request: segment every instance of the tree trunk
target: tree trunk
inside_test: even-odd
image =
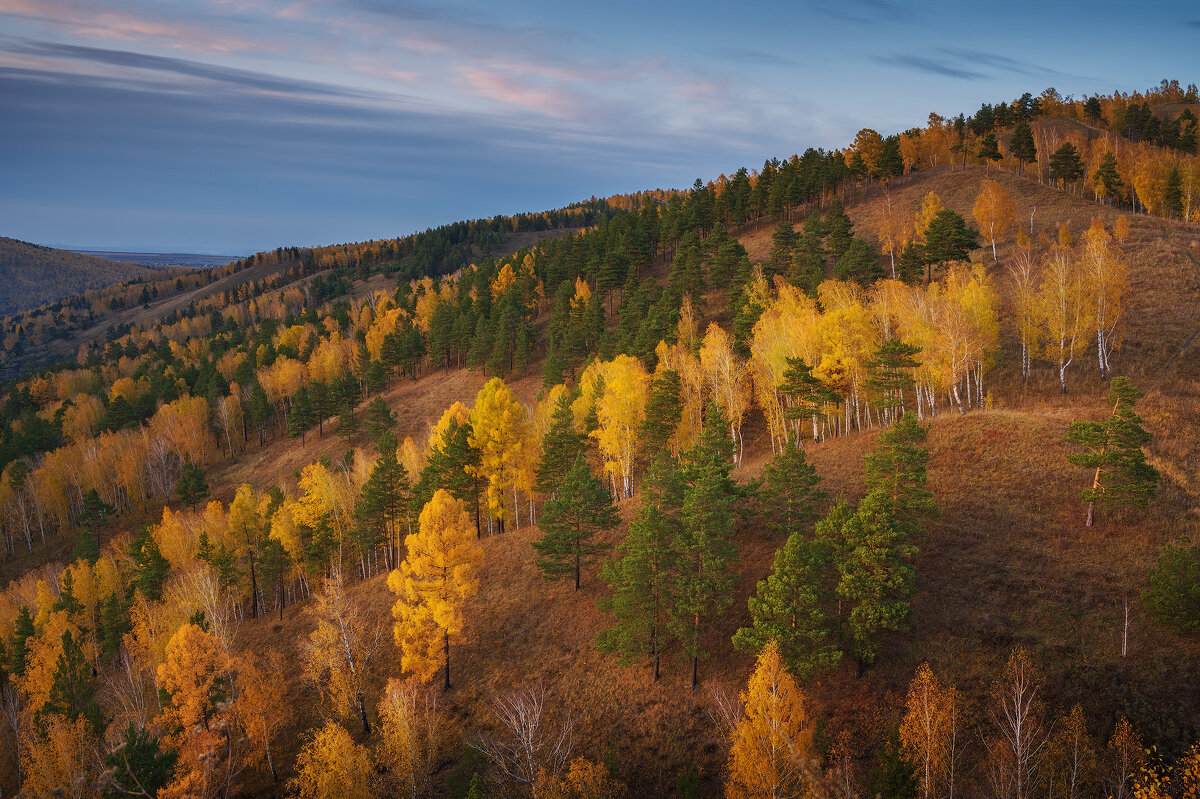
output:
[[[361,720],[363,726],[364,734],[369,736],[371,734],[371,730],[365,707],[365,701],[361,691],[356,695],[359,707]]]
[[[445,671],[444,686],[444,691],[449,691],[451,687],[450,675],[449,648],[448,632],[444,632]]]

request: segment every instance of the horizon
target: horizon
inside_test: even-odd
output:
[[[735,13],[715,3],[691,5],[685,14],[644,4],[616,3],[602,15],[535,2],[488,4],[467,0],[450,5],[331,0],[287,4],[206,2],[145,4],[139,0],[3,0],[0,4],[0,95],[8,112],[0,123],[0,146],[12,159],[0,195],[1,235],[55,247],[87,241],[90,251],[219,253],[393,238],[461,220],[558,208],[583,199],[657,188],[682,188],[814,147],[838,150],[866,126],[886,135],[923,124],[929,112],[950,116],[1054,86],[1064,95],[1143,91],[1163,78],[1196,81],[1190,40],[1200,28],[1200,16],[1190,4],[1163,2],[1142,5],[1134,15],[1117,3],[1092,4],[1086,11],[1021,1],[995,15],[990,8],[864,0],[843,4],[757,2]]]

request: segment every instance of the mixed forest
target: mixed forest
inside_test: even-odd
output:
[[[452,224],[397,239],[263,252],[213,270],[181,270],[84,292],[2,320],[5,371],[0,434],[0,792],[30,796],[797,797],[1185,798],[1200,794],[1200,594],[1197,292],[1200,288],[1200,161],[1197,88],[1166,81],[1146,92],[1071,99],[1049,89],[886,136],[865,128],[842,150],[810,150],[684,188],[591,199],[560,210]]]

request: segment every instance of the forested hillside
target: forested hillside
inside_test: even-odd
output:
[[[842,151],[811,150],[692,186],[591,200],[559,211],[460,223],[398,239],[313,249],[279,248],[212,271],[98,293],[7,321],[6,352],[40,358],[56,314],[76,309],[66,364],[15,379],[0,406],[0,569],[0,699],[0,786],[32,795],[594,797],[642,796],[1187,797],[1200,790],[1200,552],[1198,536],[1200,213],[1194,88],[1167,82],[1146,93],[1070,100],[1049,89],[889,136],[865,129]]]
[[[161,275],[166,269],[116,261],[32,244],[12,239],[0,237],[0,315],[7,315],[53,302],[65,296],[126,281],[147,279]]]

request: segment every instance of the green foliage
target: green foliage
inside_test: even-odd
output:
[[[1119,173],[1116,156],[1111,152],[1106,152],[1093,174],[1093,182],[1102,187],[1104,196],[1110,200],[1118,200],[1122,198],[1124,185]]]
[[[194,509],[196,504],[201,501],[209,495],[209,487],[206,481],[206,472],[198,463],[188,462],[184,467],[182,475],[176,485],[176,491],[180,499]]]
[[[676,430],[682,417],[681,382],[679,373],[674,370],[665,370],[655,376],[651,384],[644,418],[638,434],[639,453],[645,463],[652,463],[661,451],[665,450]]]
[[[874,404],[889,416],[896,411],[903,413],[905,394],[911,395],[914,384],[913,373],[920,364],[916,357],[922,350],[919,346],[907,344],[897,337],[892,337],[879,344],[872,359],[866,362],[867,376],[863,386],[875,396]]]
[[[162,597],[162,587],[170,571],[170,564],[162,554],[157,543],[151,535],[149,526],[143,526],[134,533],[129,543],[129,554],[134,566],[134,573],[132,583],[148,600],[159,601]]]
[[[24,675],[27,663],[29,639],[36,634],[31,613],[28,606],[22,605],[16,618],[11,644],[8,648],[6,670],[10,676],[20,676]]]
[[[482,482],[478,474],[481,454],[478,448],[470,444],[472,427],[469,421],[461,424],[455,419],[451,419],[441,443],[431,451],[417,483],[412,492],[412,507],[414,514],[419,512],[439,488],[443,488],[465,503],[469,511],[474,514],[478,529],[480,522],[480,497]]]
[[[103,728],[103,718],[95,697],[95,688],[91,683],[92,668],[88,663],[80,646],[74,639],[71,630],[63,632],[62,641],[63,651],[58,656],[47,700],[41,712],[57,714],[70,721],[84,717],[98,734]]]
[[[287,422],[288,436],[293,437],[303,437],[307,430],[311,428],[316,420],[315,411],[308,387],[302,385],[294,395]]]
[[[1164,188],[1163,201],[1163,210],[1171,217],[1178,218],[1182,216],[1184,207],[1181,175],[1177,165],[1173,165],[1169,174]]]
[[[52,611],[66,611],[70,619],[83,612],[83,606],[75,596],[73,585],[74,580],[72,569],[65,569],[61,579],[59,596],[52,606]]]
[[[853,238],[842,256],[838,259],[834,270],[837,278],[841,280],[854,281],[865,287],[884,276],[879,253],[867,241],[857,238]]]
[[[699,768],[694,761],[685,772],[681,773],[677,780],[676,785],[676,792],[680,799],[700,799],[701,793],[701,784]]]
[[[781,537],[789,536],[803,531],[816,516],[816,506],[825,500],[826,494],[815,486],[821,481],[814,467],[807,462],[805,450],[801,447],[798,439],[793,431],[779,452],[764,468],[765,484],[760,493],[761,506],[771,520],[769,525],[772,533]]]
[[[557,493],[545,502],[539,527],[544,535],[532,544],[538,555],[537,565],[546,580],[567,578],[574,575],[575,591],[580,589],[582,567],[609,549],[609,545],[594,540],[595,536],[615,526],[619,518],[608,490],[590,473],[585,456],[581,451],[564,477]]]
[[[1001,160],[1003,156],[999,148],[998,143],[994,134],[988,133],[981,142],[979,149],[976,155],[982,160],[986,162],[993,162]]]
[[[967,228],[965,221],[961,215],[949,209],[943,209],[936,214],[926,230],[925,259],[927,264],[939,264],[951,261],[968,261],[970,251],[979,248],[977,231]]]
[[[130,796],[145,796],[154,797],[172,779],[179,754],[173,750],[160,751],[160,740],[144,729],[139,730],[130,722],[118,747],[106,755],[105,762],[110,775],[101,795],[106,799]]]
[[[132,631],[133,627],[130,612],[130,603],[123,598],[118,592],[114,591],[107,596],[102,605],[100,617],[100,635],[102,646],[101,657],[104,663],[111,662],[119,652],[122,645],[124,634]]]
[[[889,799],[916,799],[919,787],[915,771],[911,763],[904,757],[900,743],[899,724],[892,726],[882,747],[878,750],[877,759],[869,773],[867,783],[867,795],[889,797]]]
[[[571,407],[576,395],[568,390],[560,394],[552,414],[550,427],[543,438],[543,454],[536,471],[535,480],[535,490],[544,497],[553,497],[558,491],[563,479],[574,463],[577,456],[585,451],[584,436],[575,430],[573,413]]]
[[[875,451],[866,456],[864,481],[868,492],[880,492],[896,525],[908,536],[918,537],[924,534],[923,520],[940,518],[940,511],[926,485],[926,469],[929,458],[928,450],[921,446],[926,439],[929,428],[920,426],[914,413],[910,411],[904,413],[892,427],[880,433]]]
[[[839,261],[849,249],[854,239],[853,234],[853,223],[839,200],[835,198],[831,203],[823,218],[822,223],[828,253],[834,262]]]
[[[1071,142],[1067,141],[1051,155],[1049,163],[1049,177],[1056,182],[1060,180],[1066,183],[1071,183],[1080,179],[1084,173],[1084,168],[1078,150]]]
[[[1156,562],[1148,571],[1148,586],[1143,595],[1143,600],[1152,615],[1161,623],[1172,628],[1180,634],[1190,634],[1200,631],[1200,545],[1194,545],[1186,534],[1176,543],[1168,543]]]
[[[368,404],[366,410],[366,422],[368,435],[378,448],[382,436],[386,433],[392,433],[395,423],[395,416],[381,396],[375,396]]]
[[[1089,504],[1088,525],[1092,523],[1093,507],[1097,503],[1109,506],[1130,505],[1146,507],[1155,494],[1159,475],[1156,469],[1147,463],[1142,448],[1150,439],[1150,435],[1141,425],[1141,418],[1132,407],[1142,394],[1126,377],[1118,376],[1111,381],[1107,400],[1115,406],[1109,417],[1103,423],[1078,421],[1069,426],[1065,441],[1084,451],[1066,456],[1072,464],[1096,470],[1093,485],[1082,492],[1081,499]]]
[[[445,781],[446,796],[450,799],[486,799],[486,795],[483,791],[483,783],[480,774],[486,767],[486,760],[483,754],[473,746],[464,745],[460,757],[453,767],[446,772]],[[471,791],[475,791],[475,796],[471,795]]]

